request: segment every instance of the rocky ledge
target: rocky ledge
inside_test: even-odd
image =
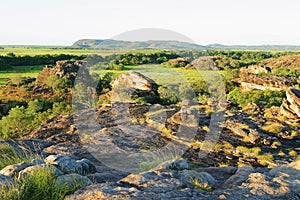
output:
[[[281,108],[280,113],[289,118],[300,118],[300,90],[293,88],[289,88],[286,92],[286,97],[287,97],[283,102],[281,106]]]

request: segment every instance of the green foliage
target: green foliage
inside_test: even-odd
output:
[[[282,131],[283,127],[280,123],[272,122],[268,123],[266,123],[266,125],[261,127],[262,130],[269,133],[278,134]]]
[[[158,91],[160,98],[160,103],[164,105],[174,104],[178,102],[178,100],[175,93],[170,89],[166,87],[162,86],[161,85],[158,89]]]
[[[97,85],[96,90],[98,94],[102,92],[104,92],[108,90],[111,90],[111,86],[110,84],[112,80],[112,77],[113,73],[109,72],[106,73],[100,77]]]
[[[46,120],[50,117],[56,116],[60,114],[69,114],[71,111],[71,107],[69,104],[62,102],[56,102],[53,104],[47,101],[43,100],[35,100],[28,102],[28,108],[17,106],[13,108],[9,111],[8,115],[3,117],[0,121],[0,138],[7,139],[12,139],[21,137],[28,134],[40,125]]]
[[[69,80],[65,78],[61,78],[56,75],[52,75],[48,77],[46,81],[46,85],[51,88],[52,88],[53,91],[57,91],[64,90],[67,88],[71,87],[70,82]]]
[[[23,107],[18,107],[13,108],[9,111],[9,115],[2,118],[0,122],[0,126],[2,136],[1,137],[5,139],[13,138],[17,138],[18,137],[23,136],[24,133],[28,133],[33,130],[32,129],[31,123],[34,118],[34,114],[30,112],[28,112],[26,108],[22,106]]]
[[[249,103],[255,103],[263,107],[280,106],[285,96],[285,92],[281,91],[263,90],[257,90],[245,91],[245,92],[238,88],[237,88],[229,92],[227,96],[228,100],[230,100],[234,103],[242,107],[246,106]]]
[[[209,192],[212,192],[213,189],[212,188],[209,184],[208,182],[202,182],[197,179],[198,178],[193,178],[191,181],[192,185],[196,188]]]
[[[179,57],[179,56],[174,53],[170,52],[158,52],[154,53],[130,53],[119,55],[114,59],[116,60],[111,61],[108,67],[109,69],[116,70],[123,70],[125,65],[126,66],[133,65],[154,64],[160,64],[165,62],[169,60],[169,59],[173,59]]]
[[[61,54],[53,55],[48,54],[44,55],[36,55],[32,56],[26,55],[22,56],[18,56],[12,53],[10,53],[6,56],[0,55],[0,70],[7,67],[12,66],[17,66],[36,65],[55,64],[56,61],[63,60],[69,60],[73,59],[77,60],[81,60],[87,57],[83,55],[80,55],[82,56]]]
[[[146,101],[145,97],[139,97],[133,100],[137,103],[141,103],[143,104],[147,103],[147,99]]]
[[[52,115],[57,116],[55,115],[66,114],[70,114],[72,112],[72,108],[71,105],[64,102],[55,102],[53,105],[52,109],[51,113],[52,111]]]
[[[52,103],[46,100],[34,99],[36,100],[29,101],[28,104],[28,110],[35,113],[46,111],[51,108],[52,104]]]
[[[124,69],[124,64],[122,63],[118,63],[118,61],[114,60],[115,61],[111,61],[108,67],[108,69],[120,71]]]
[[[0,198],[5,200],[9,200],[13,199],[18,200],[29,200],[27,199],[36,200],[63,200],[66,195],[74,192],[83,186],[83,185],[78,182],[73,186],[59,185],[55,183],[56,177],[54,174],[54,170],[50,168],[40,168],[28,176],[17,180],[16,183],[12,184],[6,188],[0,188]]]
[[[293,69],[285,68],[273,68],[271,72],[271,73],[266,74],[264,73],[260,73],[260,75],[268,76],[272,75],[279,76],[289,77],[300,78],[300,71],[296,69],[292,68]]]
[[[198,99],[199,104],[204,105],[208,104],[207,103],[207,101],[209,97],[208,95],[202,94],[204,95],[200,95],[199,94]]]

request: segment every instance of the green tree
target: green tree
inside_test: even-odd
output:
[[[9,115],[2,118],[0,122],[2,136],[1,137],[5,139],[13,138],[17,138],[24,135],[29,132],[32,131],[32,121],[34,118],[34,114],[30,112],[27,111],[25,107],[21,106],[22,107],[16,106],[18,107],[13,108],[9,111]]]

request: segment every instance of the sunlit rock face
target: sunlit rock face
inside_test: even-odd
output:
[[[54,75],[56,75],[61,78],[65,78],[71,81],[72,86],[73,86],[77,75],[77,73],[80,67],[81,67],[86,63],[83,61],[76,61],[65,60],[61,61],[57,61],[55,66],[49,65],[46,66],[38,75],[36,82],[37,85],[42,85],[46,84],[46,82],[49,76]]]
[[[290,77],[274,76],[270,75],[266,76],[262,74],[270,74],[272,70],[271,68],[257,65],[252,65],[250,66],[241,68],[240,71],[240,79],[239,81],[242,88],[246,90],[256,89],[263,90],[269,89],[272,90],[285,90],[294,85],[297,84],[297,78]]]
[[[286,97],[287,97],[283,102],[281,106],[281,114],[289,118],[299,118],[300,116],[300,90],[293,88],[289,88],[286,92]]]
[[[140,73],[132,71],[125,73],[121,75],[116,79],[112,82],[112,101],[117,102],[131,102],[135,99],[139,97],[144,97],[147,102],[151,103],[155,103],[159,100],[159,96],[157,92],[158,87],[156,83],[151,79],[146,77]]]

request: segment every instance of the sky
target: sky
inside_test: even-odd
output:
[[[77,39],[109,39],[125,32],[143,28],[153,28],[171,30],[179,33],[199,44],[204,45],[216,43],[230,45],[258,45],[267,44],[290,45],[300,45],[300,0],[25,0],[0,0],[0,45],[72,45]]]

